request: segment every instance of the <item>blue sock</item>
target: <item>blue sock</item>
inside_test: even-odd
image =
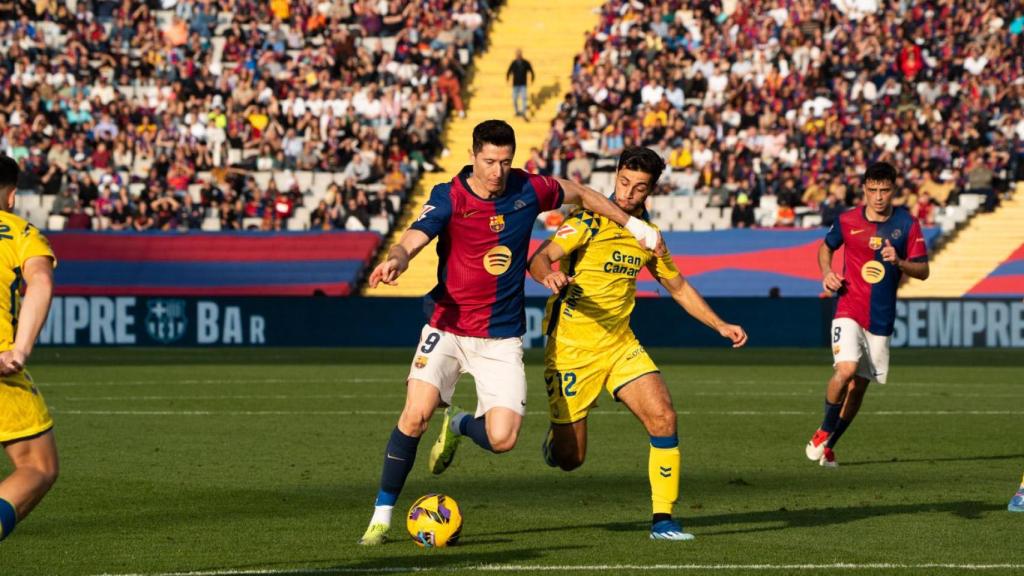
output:
[[[0,540],[2,540],[8,536],[14,530],[16,523],[16,512],[14,506],[6,500],[0,498]]]
[[[397,427],[393,430],[387,445],[380,484],[380,489],[375,504],[379,506],[383,505],[394,506],[414,463],[420,438],[405,435]]]
[[[833,448],[848,427],[851,423],[851,420],[846,420],[840,418],[826,445],[829,449]]]
[[[459,433],[472,439],[480,447],[493,452],[493,450],[486,432],[485,418],[472,418],[467,415],[458,420],[457,424]]]
[[[843,403],[831,404],[826,398],[825,405],[825,413],[822,425],[821,426],[821,430],[830,434],[834,432],[838,422]]]

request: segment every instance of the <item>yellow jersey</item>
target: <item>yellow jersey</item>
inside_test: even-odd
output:
[[[0,211],[0,353],[13,348],[16,331],[18,312],[20,306],[22,279],[22,270],[26,261],[33,257],[42,256],[51,258],[56,267],[56,259],[49,243],[37,228],[16,215],[6,212]]]
[[[642,269],[648,267],[656,279],[670,279],[680,275],[669,253],[659,258],[647,250],[626,230],[608,219],[582,209],[569,217],[550,240],[564,251],[565,255],[560,261],[560,270],[575,280],[559,293],[549,298],[546,308],[545,325],[547,335],[562,344],[590,350],[605,349],[630,334],[629,319],[635,303],[636,281]]]

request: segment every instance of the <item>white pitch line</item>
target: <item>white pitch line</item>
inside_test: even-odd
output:
[[[284,410],[264,410],[252,411],[230,410],[221,411],[205,410],[67,410],[52,408],[53,413],[63,415],[128,416],[291,416],[314,415],[345,416],[362,416],[397,415],[401,410],[316,410],[306,411]],[[876,416],[968,416],[978,415],[985,416],[1024,415],[1024,411],[998,410],[983,410],[941,411],[879,411],[869,413]],[[820,415],[820,411],[677,411],[678,415],[695,416],[797,416]],[[629,411],[590,411],[592,415],[633,416]],[[537,416],[547,415],[547,411],[528,411],[527,415]]]
[[[106,573],[95,576],[247,576],[287,575],[417,572],[532,572],[536,571],[551,572],[610,572],[635,571],[717,571],[730,570],[753,571],[804,571],[837,570],[961,570],[971,571],[1015,570],[1024,568],[1024,564],[968,564],[934,563],[911,564],[905,563],[834,563],[830,564],[678,564],[636,565],[626,564],[592,565],[535,565],[493,564],[462,566],[450,566],[429,568],[412,566],[408,567],[375,567],[371,568],[345,567],[298,569],[232,569],[147,573]]]
[[[137,386],[156,385],[160,386],[177,385],[205,385],[228,384],[284,384],[353,383],[368,383],[391,382],[402,384],[405,378],[397,378],[258,378],[192,379],[122,380],[72,381],[56,382],[42,381],[38,382],[43,388],[60,387],[117,386]]]

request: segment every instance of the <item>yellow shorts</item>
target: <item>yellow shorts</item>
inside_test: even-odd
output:
[[[52,428],[53,422],[41,393],[37,390],[27,370],[20,373],[0,378],[0,438],[0,442],[8,442],[34,436]]]
[[[561,424],[576,422],[586,418],[589,411],[595,405],[602,389],[606,389],[617,401],[617,391],[624,385],[644,375],[660,371],[638,340],[630,332],[618,346],[604,350],[588,350],[560,344],[553,338],[549,338],[545,352],[545,378],[551,422]]]

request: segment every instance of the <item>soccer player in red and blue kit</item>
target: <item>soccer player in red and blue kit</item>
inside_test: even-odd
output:
[[[823,423],[805,447],[807,457],[826,467],[837,467],[833,449],[858,412],[870,381],[887,382],[890,339],[894,329],[897,289],[903,274],[922,280],[929,276],[926,244],[918,221],[905,208],[892,206],[897,173],[893,166],[884,162],[877,162],[868,167],[863,179],[864,205],[843,213],[832,226],[819,250],[818,259],[825,290],[838,293],[838,301],[830,332],[834,359],[834,372],[828,384]],[[832,271],[833,253],[845,245],[843,274]]]
[[[428,467],[437,475],[449,466],[461,436],[465,436],[484,449],[498,453],[514,448],[525,410],[526,386],[521,337],[525,330],[524,286],[530,235],[539,213],[557,208],[563,203],[578,204],[623,226],[649,250],[659,249],[660,235],[652,226],[623,212],[612,201],[597,192],[567,180],[534,175],[510,167],[516,149],[513,128],[500,120],[488,120],[474,127],[471,161],[451,182],[435,186],[420,215],[370,275],[370,285],[393,284],[408,267],[409,260],[437,236],[438,283],[430,295],[436,308],[422,332],[409,373],[405,406],[387,444],[379,490],[371,523],[359,543],[367,546],[385,543],[394,505],[412,467],[420,439],[438,405],[447,405],[441,433],[431,452]],[[462,372],[474,376],[478,400],[475,415],[450,406],[455,385]]]

